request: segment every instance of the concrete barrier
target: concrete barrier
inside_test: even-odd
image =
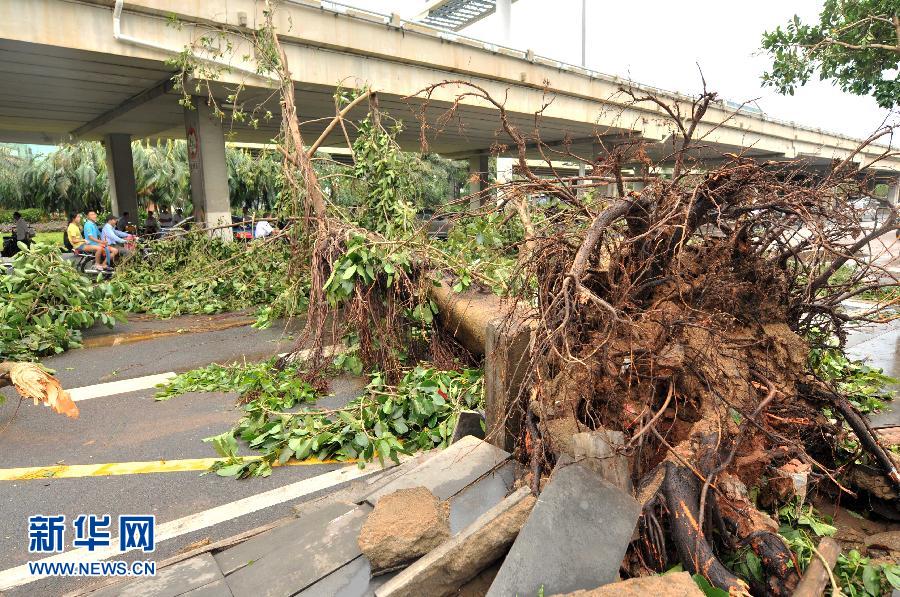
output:
[[[439,320],[461,345],[474,354],[485,356],[485,398],[486,440],[504,450],[512,451],[520,431],[521,421],[524,414],[518,397],[527,371],[529,347],[532,335],[532,324],[520,312],[511,313],[511,306],[496,295],[472,290],[462,293],[455,293],[447,282],[433,288],[432,296],[439,309]]]

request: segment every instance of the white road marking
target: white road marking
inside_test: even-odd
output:
[[[349,481],[367,476],[384,469],[371,463],[365,470],[355,466],[344,467],[318,476],[293,483],[201,512],[189,515],[179,519],[157,525],[155,529],[155,539],[157,543],[219,524],[294,499]],[[113,537],[109,547],[97,547],[93,552],[85,548],[76,549],[33,561],[46,562],[88,562],[105,560],[123,553],[118,550],[118,537]],[[24,585],[48,576],[46,575],[31,575],[27,564],[0,571],[0,591]]]
[[[152,388],[159,384],[167,382],[176,377],[175,371],[121,380],[70,389],[69,393],[73,401],[80,401]]]
[[[136,391],[150,389],[174,379],[177,375],[174,371],[97,384],[70,389],[69,393],[73,401],[79,401],[121,394]],[[323,353],[327,356],[334,356],[342,349],[343,345],[331,345],[323,347]],[[310,356],[312,349],[306,349],[298,352],[298,358],[302,360]],[[281,353],[276,356],[282,357],[289,353]]]

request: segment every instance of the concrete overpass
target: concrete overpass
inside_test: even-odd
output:
[[[115,210],[135,209],[129,141],[134,138],[190,138],[196,148],[191,165],[194,204],[200,218],[212,223],[228,215],[223,141],[267,142],[278,133],[279,117],[270,82],[254,75],[253,51],[242,36],[263,24],[263,0],[0,0],[0,141],[55,143],[82,138],[106,142]],[[541,139],[549,143],[570,143],[574,152],[587,156],[600,151],[598,143],[640,138],[649,141],[651,156],[661,160],[673,150],[673,132],[659,107],[649,104],[631,106],[619,89],[628,82],[525,52],[483,43],[391,15],[381,15],[316,0],[281,1],[276,18],[296,86],[298,107],[307,139],[316,139],[333,113],[335,86],[358,87],[367,84],[378,91],[380,107],[408,123],[399,140],[407,150],[421,147],[415,115],[418,103],[404,98],[436,82],[459,79],[475,83],[503,102],[513,122],[524,130],[534,130],[535,113],[541,109]],[[762,159],[802,160],[811,167],[824,167],[851,154],[860,140],[765,117],[759,112],[735,109],[723,102],[712,106],[697,131],[704,140],[695,157],[714,161],[726,152],[740,152]],[[224,29],[234,47],[227,64],[231,72],[219,72],[209,87],[223,107],[236,85],[245,86],[241,96],[246,107],[263,104],[275,114],[273,119],[257,126],[213,118],[201,103],[198,110],[184,111],[170,81],[173,70],[168,61],[213,29]],[[494,107],[471,99],[461,107],[455,120],[428,134],[429,149],[450,157],[470,158],[474,170],[484,170],[493,143],[505,143]],[[896,201],[900,171],[900,156],[881,157],[879,148],[868,148],[855,159],[862,165],[873,164],[878,176],[889,182]],[[437,90],[427,111],[427,120],[434,125],[462,88],[451,86]],[[680,107],[689,115],[689,97],[644,87]],[[342,133],[335,133],[326,143],[343,144]]]

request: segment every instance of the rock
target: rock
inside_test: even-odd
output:
[[[590,589],[618,580],[618,572],[638,518],[640,507],[631,495],[607,482],[581,463],[574,463],[554,473],[513,545],[488,593],[488,597],[505,597],[511,595],[537,595],[541,588],[548,595],[582,589]]]
[[[603,479],[624,490],[630,492],[632,488],[631,472],[628,458],[623,454],[616,453],[616,449],[624,445],[624,436],[622,432],[599,429],[591,432],[577,433],[571,437],[571,452],[575,461],[580,461],[600,475]]]
[[[359,549],[369,558],[373,576],[403,567],[440,545],[450,537],[449,518],[449,504],[441,501],[424,487],[401,489],[381,497],[363,525],[358,540]]]
[[[865,540],[866,550],[879,550],[891,552],[900,555],[900,531],[889,531],[868,536]]]
[[[699,588],[687,572],[681,572],[662,575],[633,578],[628,580],[609,584],[590,590],[580,590],[566,594],[560,594],[555,597],[644,597],[648,595],[655,597],[703,597],[704,593]]]
[[[394,578],[376,591],[376,597],[415,597],[421,595],[436,597],[455,595],[460,588],[501,557],[513,542],[532,510],[536,501],[527,488],[521,488],[492,508],[452,539],[444,543],[401,572]]]

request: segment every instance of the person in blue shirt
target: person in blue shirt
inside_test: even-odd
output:
[[[126,247],[126,242],[133,240],[134,237],[130,234],[117,230],[116,226],[118,219],[115,215],[111,215],[107,218],[107,222],[103,227],[101,234],[101,240],[107,244],[111,251],[115,250],[122,258],[126,258],[131,255],[131,250]]]
[[[107,265],[111,264],[111,260],[118,254],[118,250],[114,247],[110,247],[107,243],[103,241],[101,232],[96,221],[98,217],[96,211],[90,210],[87,214],[87,218],[84,225],[83,234],[86,244],[92,247],[98,246],[105,249]]]

